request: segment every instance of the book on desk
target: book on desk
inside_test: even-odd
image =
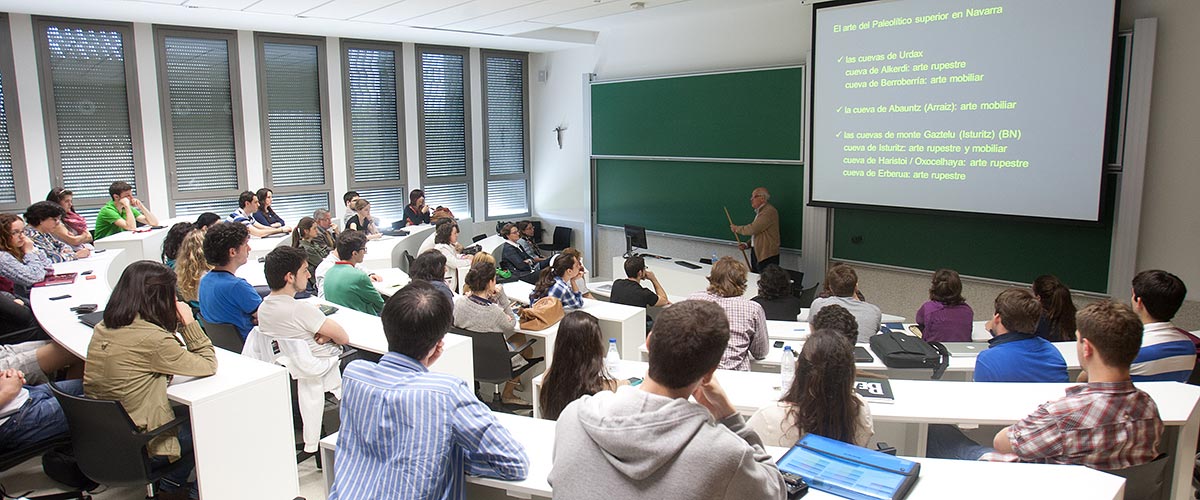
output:
[[[884,378],[866,377],[859,376],[855,378],[854,389],[858,395],[868,402],[882,403],[889,404],[894,403],[894,395],[889,380]]]

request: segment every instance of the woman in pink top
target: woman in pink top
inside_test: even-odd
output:
[[[971,335],[973,327],[973,312],[970,306],[966,304],[961,294],[962,286],[959,275],[955,270],[939,269],[933,275],[929,292],[929,300],[920,307],[916,314],[916,322],[926,341],[953,342],[968,342],[972,340]]]

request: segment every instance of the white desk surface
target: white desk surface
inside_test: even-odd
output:
[[[375,269],[371,271],[380,276],[382,281],[371,283],[379,293],[385,297],[389,297],[401,288],[405,286],[411,281],[407,273],[397,268],[386,268],[382,269]]]
[[[283,367],[262,362],[217,348],[217,373],[208,377],[175,377],[167,389],[169,399],[187,404],[191,411],[191,425],[195,441],[196,471],[201,497],[208,499],[246,498],[293,498],[298,491],[298,474],[295,465],[287,373]],[[114,249],[98,257],[57,265],[62,272],[92,269],[97,278],[89,280],[80,275],[74,284],[35,288],[31,294],[32,310],[45,331],[57,342],[79,357],[85,358],[93,329],[81,323],[69,308],[84,303],[96,303],[101,310],[106,306],[111,290],[108,278],[110,265],[119,264],[122,250]],[[49,298],[70,293],[70,298],[53,301]],[[244,449],[254,449],[255,453],[247,454]],[[246,412],[254,404],[257,411]]]
[[[149,225],[134,231],[123,231],[93,242],[93,246],[98,249],[119,250],[124,251],[117,260],[117,266],[122,270],[130,263],[141,260],[150,260],[161,263],[161,251],[163,242],[171,226],[178,222],[184,222],[184,218],[174,218],[160,221],[161,229],[149,229]]]
[[[498,262],[500,259],[500,255],[497,255],[497,249],[506,242],[506,239],[497,234],[493,234],[482,240],[471,244],[472,245],[479,245],[482,251],[486,252],[495,257]],[[462,243],[461,239],[463,235],[460,235],[460,243]],[[463,245],[467,247],[471,245]]]
[[[378,239],[367,241],[367,253],[363,263],[364,267],[373,271],[383,269],[401,267],[402,253],[407,250],[411,256],[416,257],[418,248],[423,240],[433,233],[434,226],[425,224],[405,227],[409,234],[405,236],[389,236],[385,235]]]
[[[251,249],[250,254],[250,262],[263,257],[278,246],[290,246],[291,238],[290,234],[281,234],[263,238],[250,236],[248,243]]]

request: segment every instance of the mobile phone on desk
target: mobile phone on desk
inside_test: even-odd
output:
[[[93,254],[98,254],[107,251],[107,248],[94,248],[92,251]]]
[[[643,382],[643,379],[638,377],[631,377],[627,379],[629,383],[630,386],[635,387],[639,385]]]

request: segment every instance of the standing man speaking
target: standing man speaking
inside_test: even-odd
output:
[[[769,203],[770,194],[765,187],[757,187],[752,191],[751,204],[756,213],[754,220],[748,225],[740,226],[731,224],[730,230],[738,234],[751,236],[751,267],[754,272],[759,273],[768,265],[773,264],[778,265],[780,244],[779,219],[778,213],[774,206]],[[742,242],[738,248],[745,249],[746,245]]]

